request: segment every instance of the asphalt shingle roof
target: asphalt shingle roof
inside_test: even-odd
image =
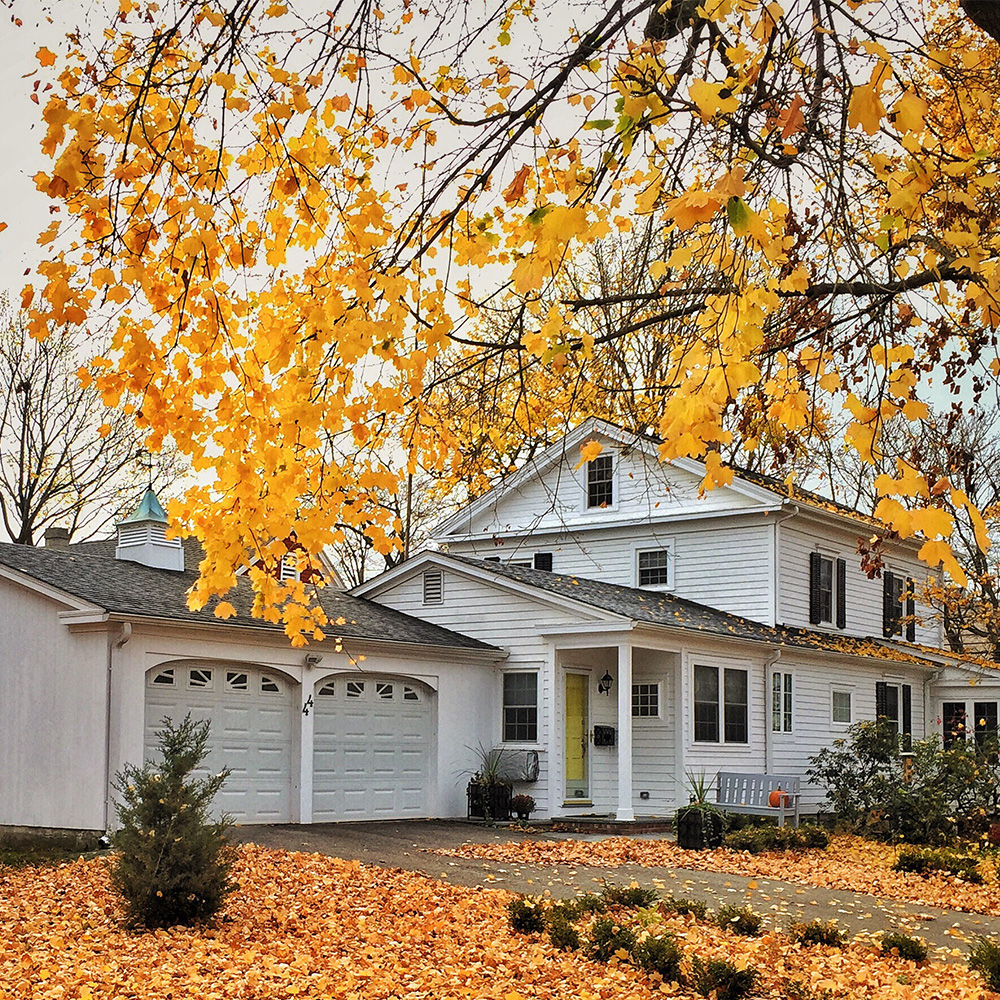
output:
[[[938,663],[914,651],[906,650],[873,637],[854,637],[780,625],[774,627],[722,611],[670,594],[627,587],[565,574],[519,567],[461,556],[449,555],[454,559],[539,590],[571,599],[637,622],[757,642],[915,663],[937,667]]]
[[[0,564],[115,614],[171,619],[176,622],[249,627],[281,632],[282,627],[253,617],[250,612],[253,596],[249,580],[241,577],[236,588],[224,598],[236,608],[238,615],[222,621],[212,614],[213,603],[194,613],[186,605],[186,594],[197,578],[202,549],[195,539],[184,539],[185,571],[164,570],[114,558],[115,540],[84,543],[61,550],[0,543]],[[329,588],[320,592],[319,600],[331,623],[325,630],[328,637],[371,639],[486,651],[495,647],[371,601]]]

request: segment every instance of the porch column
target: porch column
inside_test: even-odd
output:
[[[635,819],[633,808],[632,743],[632,644],[624,643],[617,646],[618,698],[618,728],[617,751],[618,775],[618,803],[615,818],[620,821],[631,821]]]

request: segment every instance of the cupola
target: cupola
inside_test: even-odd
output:
[[[165,512],[152,489],[148,489],[137,509],[117,525],[117,546],[115,555],[117,559],[136,562],[151,567],[176,571],[184,571],[184,551],[179,538],[166,539],[168,520]]]

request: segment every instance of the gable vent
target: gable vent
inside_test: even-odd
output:
[[[425,605],[442,603],[443,597],[443,575],[441,570],[435,569],[423,572],[423,604]]]

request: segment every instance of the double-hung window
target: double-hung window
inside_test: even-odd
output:
[[[841,629],[846,628],[846,560],[833,558],[818,552],[811,552],[810,557],[810,600],[809,615],[811,624],[829,624]]]
[[[613,459],[611,455],[600,455],[587,463],[587,508],[604,508],[614,506],[614,481]]]
[[[642,550],[637,550],[637,581],[640,588],[670,589],[673,585],[672,545],[666,544],[659,548]]]
[[[876,682],[876,718],[887,720],[894,731],[902,736],[904,749],[908,750],[911,743],[912,723],[912,687],[908,684],[897,684],[885,682]]]
[[[915,642],[915,627],[914,580],[887,570],[883,572],[883,637],[904,636],[908,642]]]
[[[507,672],[503,676],[502,737],[504,742],[536,742],[538,730],[537,723],[537,672]]]
[[[772,716],[771,727],[773,732],[781,732],[788,733],[792,732],[792,713],[793,709],[792,686],[792,674],[775,671],[772,675]]]
[[[694,740],[700,742],[748,743],[748,672],[743,669],[695,665],[694,670],[695,691],[694,706]]]

